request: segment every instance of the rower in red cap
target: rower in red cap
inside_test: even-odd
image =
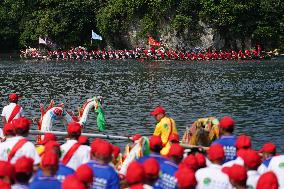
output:
[[[61,159],[61,163],[75,170],[82,164],[87,163],[90,159],[90,151],[91,151],[90,147],[85,145],[81,145],[78,141],[79,136],[80,138],[81,132],[81,126],[79,123],[75,122],[71,122],[70,124],[69,122],[67,129],[68,135],[68,139],[65,143],[60,146],[62,154]]]
[[[164,108],[162,106],[158,106],[149,114],[153,116],[154,116],[157,122],[155,130],[153,134],[153,135],[158,136],[160,136],[162,140],[164,148],[162,149],[160,153],[163,155],[167,155],[167,154],[169,150],[170,143],[169,142],[170,137],[172,133],[178,134],[176,127],[175,121],[171,118],[167,116],[166,117],[166,112]]]
[[[24,112],[22,107],[18,104],[17,105],[19,97],[18,96],[16,93],[13,93],[9,95],[9,100],[10,104],[5,106],[3,109],[1,116],[2,116],[2,120],[4,124],[7,123],[11,122],[14,119],[18,119],[16,118],[22,117],[24,116]]]

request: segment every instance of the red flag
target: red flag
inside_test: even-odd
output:
[[[161,45],[160,42],[157,41],[150,36],[148,38],[149,45],[154,46],[160,46]]]

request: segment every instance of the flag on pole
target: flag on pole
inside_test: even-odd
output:
[[[43,44],[47,45],[46,39],[41,39],[43,38],[39,37],[39,44]]]
[[[101,36],[97,34],[92,30],[92,35],[91,39],[98,40],[102,40],[102,37]]]
[[[149,35],[148,40],[149,45],[154,46],[160,46],[161,45],[160,42],[156,41],[155,39],[150,36]]]

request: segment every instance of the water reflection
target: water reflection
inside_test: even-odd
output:
[[[130,135],[134,133],[149,135],[154,131],[154,119],[149,116],[149,112],[158,104],[162,104],[176,121],[181,135],[185,127],[199,117],[232,115],[238,121],[236,133],[246,133],[253,136],[254,146],[258,147],[266,141],[272,141],[276,143],[278,148],[284,151],[283,141],[284,129],[283,103],[284,91],[284,64],[279,62],[245,62],[241,63],[231,62],[158,62],[114,61],[110,62],[104,61],[94,62],[68,63],[64,62],[34,63],[0,62],[0,77],[1,109],[7,102],[7,95],[11,92],[20,92],[23,97],[20,102],[24,106],[27,116],[31,118],[39,116],[39,103],[47,104],[53,98],[57,103],[64,102],[68,111],[77,111],[77,107],[83,104],[86,99],[96,95],[102,95],[105,99],[105,108],[108,125],[106,133],[120,135]],[[89,115],[86,132],[97,132],[94,113]],[[63,129],[63,125],[57,124],[57,129]]]

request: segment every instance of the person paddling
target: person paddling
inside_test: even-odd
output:
[[[24,117],[24,112],[22,107],[18,104],[17,105],[19,97],[16,93],[13,93],[9,95],[9,100],[10,104],[5,106],[3,109],[2,114],[1,113],[3,124],[11,122],[14,119],[21,118],[19,117]]]
[[[167,154],[169,150],[169,144],[170,146],[169,139],[172,133],[178,134],[176,127],[175,121],[171,118],[167,116],[166,117],[166,112],[164,108],[162,106],[158,106],[149,114],[152,116],[154,116],[157,122],[155,130],[153,134],[153,135],[158,136],[160,136],[162,140],[164,148],[160,151],[161,155],[167,155]]]

